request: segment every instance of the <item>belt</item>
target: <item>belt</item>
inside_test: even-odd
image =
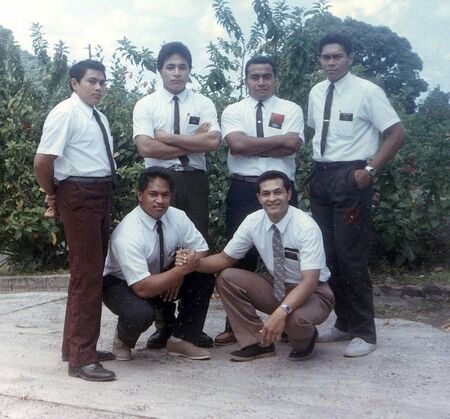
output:
[[[368,163],[364,160],[357,160],[353,161],[347,161],[325,162],[313,161],[314,167],[315,169],[322,170],[332,170],[347,167],[365,167]]]
[[[69,176],[69,177],[59,182],[60,183],[64,182],[83,183],[103,183],[112,182],[112,176],[100,177],[87,177]]]
[[[167,169],[179,172],[204,172],[204,170],[199,169],[191,167],[192,166],[185,166],[180,164],[176,164],[176,165],[171,166]]]
[[[259,176],[244,176],[236,174],[232,174],[231,177],[232,179],[245,182],[251,183],[255,183]]]

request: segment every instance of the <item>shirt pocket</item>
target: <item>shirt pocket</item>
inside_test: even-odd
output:
[[[335,126],[335,133],[341,136],[350,137],[353,135],[353,129],[354,123],[353,118],[353,114],[348,112],[339,112],[337,115],[335,122],[334,120]]]

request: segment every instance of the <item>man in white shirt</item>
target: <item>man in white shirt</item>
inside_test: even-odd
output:
[[[313,140],[313,172],[310,184],[310,194],[312,215],[322,229],[328,266],[331,271],[330,285],[335,295],[337,320],[334,327],[321,333],[318,342],[351,340],[343,355],[349,357],[364,356],[376,349],[376,342],[372,288],[368,272],[369,236],[373,190],[373,180],[379,170],[393,158],[404,142],[404,130],[398,117],[381,88],[370,82],[355,76],[349,72],[352,61],[352,43],[346,36],[339,34],[328,34],[321,41],[319,47],[321,67],[328,78],[313,87],[310,93],[308,111],[308,125],[316,131]],[[380,132],[384,138],[380,146]]]
[[[275,355],[274,342],[280,340],[283,332],[287,333],[292,350],[288,358],[293,361],[305,360],[312,355],[318,333],[315,325],[319,324],[326,320],[334,305],[334,298],[331,290],[327,283],[329,271],[326,265],[321,232],[314,220],[308,214],[288,204],[291,197],[290,180],[284,173],[277,171],[267,171],[258,178],[255,184],[258,199],[263,209],[257,211],[246,217],[222,252],[199,260],[197,270],[204,272],[221,272],[216,282],[224,307],[241,350],[231,352],[231,359],[235,361],[246,361]],[[232,268],[246,253],[252,246],[256,247],[270,275],[261,275],[242,269]],[[269,314],[268,318],[263,322],[256,310]],[[183,264],[181,251],[175,264]]]
[[[99,335],[102,305],[102,273],[108,244],[112,189],[112,184],[115,178],[115,164],[113,160],[113,144],[107,119],[96,107],[104,94],[106,77],[104,64],[91,60],[84,60],[72,66],[69,71],[72,96],[58,104],[47,117],[34,163],[35,174],[38,182],[47,195],[46,200],[53,215],[60,214],[64,226],[67,246],[69,250],[70,276],[62,349],[62,359],[69,362],[68,375],[91,381],[108,381],[116,379],[114,373],[103,368],[99,361],[114,359],[110,352],[95,351]]]
[[[135,345],[141,333],[148,329],[155,319],[156,308],[165,302],[171,302],[179,299],[178,308],[178,315],[174,323],[171,337],[168,339],[166,348],[169,354],[197,360],[207,359],[211,356],[207,350],[194,345],[198,340],[203,328],[214,283],[206,280],[194,272],[196,258],[207,255],[208,247],[206,241],[183,211],[169,206],[174,187],[170,171],[161,167],[153,166],[144,170],[139,179],[138,192],[139,205],[123,219],[113,232],[104,271],[104,304],[119,316],[113,346],[113,353],[117,360],[131,360],[131,350]],[[188,249],[186,264],[181,267],[173,265],[176,253],[179,248]]]
[[[189,49],[180,42],[169,42],[162,47],[158,55],[157,67],[162,79],[163,87],[154,93],[143,98],[137,102],[133,114],[133,137],[140,155],[145,158],[146,167],[155,165],[169,169],[172,173],[175,187],[171,205],[184,211],[204,237],[208,239],[209,208],[208,203],[209,187],[206,172],[206,162],[205,153],[218,149],[221,135],[215,107],[210,99],[186,88],[192,66],[192,59]],[[148,340],[148,348],[159,348],[164,346],[171,332],[171,323],[174,319],[173,305],[166,305],[162,311],[162,321],[157,323],[157,331]],[[212,347],[212,339],[202,333],[199,344]],[[213,276],[204,279],[213,282]]]

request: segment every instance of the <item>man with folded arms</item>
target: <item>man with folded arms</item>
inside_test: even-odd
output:
[[[257,197],[263,209],[257,211],[246,217],[222,252],[199,260],[197,270],[210,273],[221,272],[217,279],[216,285],[238,343],[241,349],[231,353],[231,361],[247,361],[275,355],[274,342],[280,340],[283,332],[287,333],[292,350],[288,358],[293,361],[305,360],[312,355],[318,334],[316,326],[326,320],[334,306],[334,298],[331,290],[327,283],[329,272],[325,264],[325,256],[320,229],[309,215],[288,204],[291,197],[290,180],[284,173],[277,171],[269,171],[262,174],[256,181]],[[242,269],[232,268],[236,263],[252,246],[256,247],[270,274],[265,276]],[[263,322],[256,310],[269,314],[268,318]],[[183,266],[182,251],[177,257],[176,264]]]
[[[207,243],[184,212],[169,206],[174,188],[170,170],[154,166],[144,170],[139,178],[138,197],[139,205],[123,219],[113,232],[104,271],[104,303],[114,313],[119,316],[113,344],[113,353],[118,361],[131,360],[131,352],[141,334],[148,329],[155,319],[156,308],[166,301],[178,300],[178,315],[175,320],[171,337],[167,340],[166,348],[170,355],[185,357],[196,360],[208,359],[210,355],[209,351],[194,345],[198,340],[203,328],[214,283],[205,280],[194,272],[197,257],[206,256],[208,249]],[[178,248],[191,249],[185,253],[185,264],[181,266],[172,266]]]

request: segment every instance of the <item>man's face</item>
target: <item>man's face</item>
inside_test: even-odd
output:
[[[260,184],[260,190],[257,196],[262,207],[266,212],[272,222],[275,223],[279,222],[285,215],[287,213],[291,196],[291,192],[286,190],[282,179],[278,178],[276,179],[272,179],[265,181]]]
[[[253,98],[258,101],[263,101],[269,98],[274,95],[275,89],[275,78],[272,66],[269,64],[251,64],[248,69],[248,74],[245,81],[248,89],[249,95]]]
[[[171,196],[170,187],[168,181],[159,177],[149,180],[146,189],[142,192],[138,192],[138,198],[140,205],[145,212],[155,219],[160,219],[167,210],[170,204]]]
[[[99,104],[104,94],[105,90],[105,76],[102,71],[92,69],[88,69],[84,75],[79,82],[74,78],[71,79],[71,85],[74,91],[84,103],[90,106],[95,106]]]
[[[334,82],[342,78],[347,74],[352,63],[352,56],[347,54],[343,47],[339,44],[335,43],[336,44],[329,44],[324,46],[321,53],[320,58],[321,67],[330,82]]]
[[[172,94],[177,95],[185,90],[190,74],[190,69],[187,60],[178,54],[174,54],[166,59],[162,68],[160,72],[162,79],[164,88]]]

